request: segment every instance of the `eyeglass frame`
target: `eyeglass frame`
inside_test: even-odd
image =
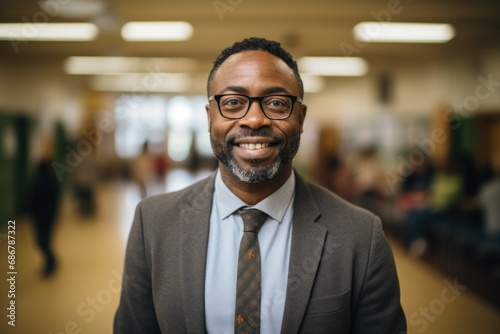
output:
[[[220,114],[224,118],[233,120],[240,119],[244,118],[248,113],[253,102],[258,101],[260,106],[263,113],[268,119],[275,120],[285,120],[289,118],[292,114],[295,102],[303,103],[303,100],[299,97],[291,95],[279,94],[274,95],[254,96],[250,96],[243,94],[216,94],[218,95],[213,95],[208,98],[209,103],[214,100],[217,102],[217,106]],[[291,104],[290,110],[287,116],[283,118],[273,118],[268,116],[264,110],[264,106],[262,104],[263,99],[268,97],[272,97],[277,96],[290,98],[292,103]],[[232,96],[237,96],[246,97],[249,101],[247,109],[243,115],[239,117],[229,117],[224,115],[221,110],[220,105],[220,99],[225,96]]]

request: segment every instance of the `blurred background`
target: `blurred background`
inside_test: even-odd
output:
[[[210,174],[217,167],[209,144],[205,108],[207,75],[217,54],[224,48],[245,37],[258,36],[279,41],[297,59],[305,84],[308,112],[301,146],[294,166],[310,180],[327,187],[349,201],[374,211],[381,217],[395,254],[409,333],[497,333],[500,329],[500,102],[500,2],[491,0],[284,1],[240,0],[143,1],[117,0],[3,0],[0,4],[0,257],[2,272],[16,271],[15,297],[9,295],[12,284],[1,284],[2,333],[111,333],[114,313],[118,304],[125,247],[136,204],[146,196],[176,190]],[[15,268],[8,268],[9,226],[15,226]],[[15,327],[8,323],[11,299],[16,301]],[[387,23],[421,23],[417,26],[391,25]]]

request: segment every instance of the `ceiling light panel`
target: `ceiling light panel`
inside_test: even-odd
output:
[[[146,93],[159,92],[173,92],[178,93],[187,91],[191,88],[192,82],[191,78],[188,74],[174,73],[168,74],[150,74],[132,75],[134,74],[112,76],[106,75],[99,75],[92,78],[90,84],[92,89],[99,91],[128,92],[142,92]]]
[[[47,13],[50,13],[55,16],[73,19],[90,18],[94,18],[104,13],[106,9],[107,5],[105,1],[101,0],[72,0],[68,1],[52,0],[39,0],[38,3]]]
[[[303,73],[321,76],[362,76],[366,74],[368,70],[368,66],[365,60],[359,57],[304,57],[298,60],[299,68]]]
[[[424,23],[402,23],[390,22],[386,23],[380,22],[361,22],[354,27],[353,31],[355,38],[361,41],[368,42],[393,43],[445,43],[452,39],[455,35],[454,29],[450,24]]]
[[[188,58],[153,58],[131,57],[68,57],[64,64],[64,69],[66,73],[76,75],[108,75],[142,73],[173,73],[192,72],[197,69],[197,63],[194,59]]]
[[[319,92],[323,90],[325,86],[325,78],[319,76],[307,74],[305,73],[300,73],[301,78],[303,82],[304,90],[307,93],[314,93]]]
[[[97,26],[91,23],[36,23],[4,23],[0,25],[0,40],[42,41],[87,41],[94,40],[99,33]]]
[[[122,38],[127,41],[184,41],[190,39],[193,33],[193,29],[191,23],[180,21],[173,21],[169,22],[129,22],[124,25],[121,30]]]

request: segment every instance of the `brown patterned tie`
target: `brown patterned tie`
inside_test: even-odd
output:
[[[247,334],[260,332],[260,313],[261,291],[261,259],[257,233],[267,218],[267,214],[257,209],[250,209],[238,211],[244,221],[244,234],[240,242],[238,270],[236,300],[235,327],[235,333],[243,333]]]

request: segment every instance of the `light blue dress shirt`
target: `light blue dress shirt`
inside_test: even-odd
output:
[[[249,206],[232,193],[224,183],[217,171],[210,223],[207,257],[205,285],[205,305],[206,327],[209,334],[219,334],[234,333],[237,274],[239,246],[243,233],[243,222],[240,216],[234,212],[241,207],[245,207],[258,209],[268,214],[268,218],[258,233],[262,264],[261,269],[261,334],[279,333],[281,329],[286,293],[292,230],[293,204],[295,185],[295,177],[294,172],[283,186],[262,201],[253,206]]]

